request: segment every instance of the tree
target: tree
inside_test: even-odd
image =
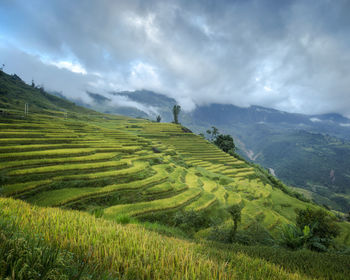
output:
[[[215,126],[214,126],[212,126],[212,133],[213,139],[216,139],[217,135],[218,137],[219,131]]]
[[[214,126],[212,126],[212,130],[209,129],[205,132],[210,136],[208,137],[211,142],[215,141],[217,136],[219,135],[219,130]]]
[[[159,114],[156,119],[156,120],[158,123],[161,122],[161,116]]]
[[[173,109],[174,123],[176,124],[180,123],[178,121],[178,117],[181,110],[181,106],[179,105],[174,105]]]
[[[233,154],[235,150],[235,145],[233,139],[230,135],[227,135],[219,134],[214,141],[215,146],[216,145],[225,152],[228,153]]]
[[[333,217],[324,210],[320,209],[315,210],[308,208],[304,210],[298,210],[297,215],[296,224],[298,228],[303,230],[306,226],[310,228],[312,237],[308,239],[307,247],[312,250],[321,251],[326,251],[331,244],[333,239],[340,234],[340,228],[335,221],[335,217]]]
[[[35,88],[35,83],[33,79],[32,78],[31,87]]]
[[[240,205],[236,204],[235,205],[229,206],[227,209],[227,210],[230,214],[234,224],[230,235],[230,241],[233,242],[237,233],[238,223],[241,222],[241,214],[242,208]]]

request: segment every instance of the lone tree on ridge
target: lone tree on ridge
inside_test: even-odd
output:
[[[178,121],[178,117],[181,110],[181,106],[179,105],[174,105],[173,109],[174,123],[176,124],[180,123]]]

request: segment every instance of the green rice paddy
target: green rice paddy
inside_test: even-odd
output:
[[[5,211],[16,217],[18,227],[33,228],[33,233],[42,231],[45,241],[84,255],[91,245],[94,249],[88,261],[102,263],[106,269],[128,277],[123,279],[165,279],[171,272],[175,279],[256,279],[313,279],[310,275],[243,254],[230,255],[231,259],[227,264],[218,257],[208,257],[199,253],[197,246],[189,242],[164,239],[162,245],[152,248],[161,238],[156,234],[148,233],[140,226],[120,226],[115,223],[121,216],[136,217],[180,211],[206,212],[210,217],[234,204],[242,205],[242,228],[247,228],[258,220],[273,236],[277,236],[279,225],[295,223],[295,210],[319,206],[301,201],[264,182],[250,165],[225,153],[199,136],[184,131],[181,126],[169,123],[155,123],[145,120],[114,116],[95,115],[85,122],[84,115],[71,119],[57,116],[48,120],[38,113],[18,120],[0,119],[0,159],[1,193],[0,203]],[[349,244],[350,225],[342,222],[343,232],[338,241]],[[231,226],[230,217],[223,215],[220,227]],[[198,232],[198,237],[209,235],[210,226]],[[7,197],[19,198],[30,204],[11,199]],[[90,213],[98,213],[99,219],[94,218]],[[53,209],[49,207],[61,207],[69,210]],[[77,240],[74,235],[81,236],[82,240]],[[43,221],[39,220],[38,216],[44,215]],[[123,237],[129,245],[123,244]],[[252,272],[253,265],[258,271]],[[221,254],[214,250],[210,253]],[[20,207],[16,211],[11,207]],[[86,213],[71,210],[78,209]],[[144,233],[145,239],[140,238]]]

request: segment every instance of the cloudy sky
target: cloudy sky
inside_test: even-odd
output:
[[[175,98],[184,109],[191,110],[197,105],[216,103],[227,103],[241,106],[260,105],[287,111],[311,114],[337,112],[350,117],[350,0],[344,0],[289,0],[240,0],[223,1],[215,0],[182,1],[124,0],[0,0],[0,64],[5,64],[5,72],[16,73],[29,83],[33,77],[37,84],[43,84],[47,89],[61,91],[64,95],[89,101],[86,90],[106,95],[110,91],[149,89]]]

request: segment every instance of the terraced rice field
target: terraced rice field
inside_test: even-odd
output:
[[[205,239],[219,229],[232,230],[232,220],[225,208],[234,204],[240,204],[243,208],[239,232],[260,223],[273,235],[282,224],[295,222],[295,209],[317,206],[303,202],[289,195],[265,174],[261,170],[223,152],[207,141],[178,125],[166,123],[155,123],[148,120],[101,114],[58,99],[23,83],[17,76],[10,76],[0,71],[1,94],[0,125],[0,278],[23,279],[103,279],[108,275],[108,279],[244,279],[349,279],[349,259],[347,255],[331,254],[321,254],[305,251],[293,252],[273,247],[232,245],[209,242]],[[340,223],[343,235],[339,239],[349,245],[350,224],[344,222]],[[25,117],[20,110],[26,102],[30,102],[30,114]],[[181,220],[188,217],[195,223],[190,224]],[[189,241],[194,236],[199,242]],[[65,278],[60,272],[69,274]]]
[[[243,225],[247,226],[263,212],[263,224],[273,232],[278,225],[285,222],[292,223],[295,217],[293,207],[305,208],[306,204],[284,194],[283,203],[279,203],[281,192],[262,182],[250,165],[223,152],[215,146],[198,136],[183,130],[181,126],[167,123],[154,123],[146,120],[121,117],[94,117],[88,122],[81,119],[45,118],[40,115],[34,115],[29,118],[9,121],[3,118],[0,123],[0,158],[1,196],[19,198],[39,206],[53,206],[83,210],[93,212],[98,211],[104,217],[112,220],[121,215],[135,216],[181,210],[188,211],[213,211],[234,204],[243,204]],[[227,216],[223,226],[231,219]]]

